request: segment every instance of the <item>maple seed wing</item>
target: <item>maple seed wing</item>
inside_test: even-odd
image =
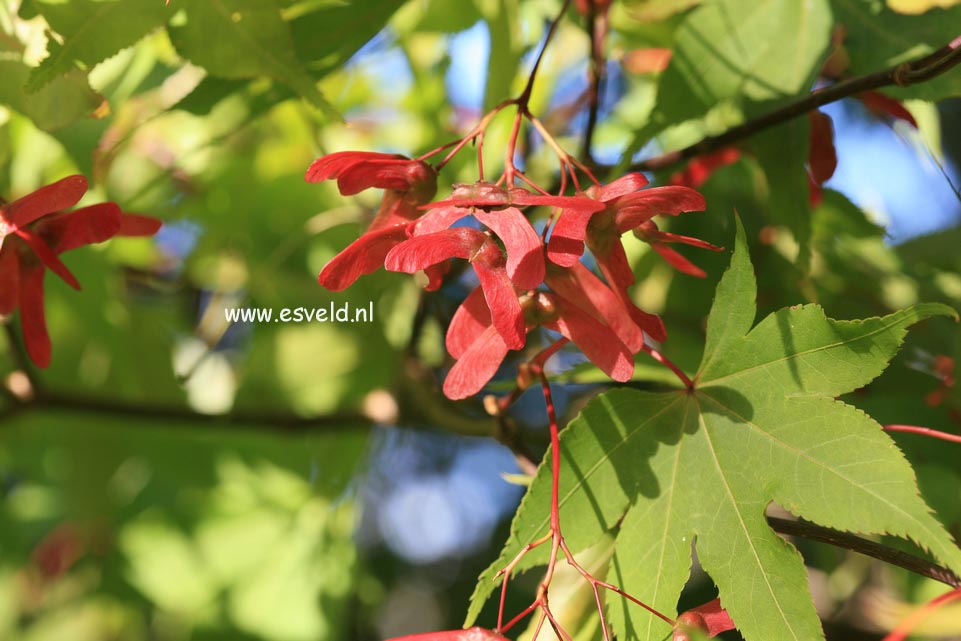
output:
[[[449,353],[455,359],[460,358],[469,348],[479,334],[492,324],[491,315],[482,289],[478,287],[471,292],[456,311],[450,323],[446,336],[446,346]]]
[[[411,238],[397,245],[387,255],[385,265],[387,270],[408,273],[413,273],[455,257],[467,259],[471,257],[477,247],[487,239],[481,231],[465,228],[454,228]]]
[[[10,314],[15,310],[19,303],[20,271],[18,253],[11,250],[4,251],[0,248],[0,316],[5,316]]]
[[[515,289],[507,274],[506,269],[501,265],[490,266],[478,261],[474,266],[490,310],[493,323],[510,349],[521,349],[526,341],[526,324]]]
[[[337,152],[320,157],[311,164],[306,173],[305,178],[306,182],[319,182],[337,177],[342,172],[355,165],[376,160],[404,160],[404,156],[374,152],[346,151],[344,152]]]
[[[118,236],[129,237],[147,237],[155,235],[163,225],[163,221],[152,217],[139,214],[129,213],[124,213],[121,219],[120,229],[117,233]]]
[[[556,320],[544,323],[545,327],[557,331],[577,345],[585,355],[609,376],[616,381],[623,382],[630,380],[634,369],[634,363],[630,352],[611,329],[590,315],[559,297],[555,297],[558,313]]]
[[[405,225],[399,225],[364,234],[333,258],[323,269],[318,278],[320,284],[331,291],[343,291],[360,277],[377,271],[384,263],[389,252],[406,238]]]
[[[675,250],[662,243],[651,243],[651,247],[658,253],[673,267],[681,272],[695,277],[702,278],[706,276],[705,272]]]
[[[40,264],[28,270],[23,270],[23,279],[21,283],[19,305],[21,317],[21,327],[27,352],[32,361],[39,367],[44,368],[49,366],[51,359],[52,347],[46,324],[44,305],[44,268]]]
[[[682,213],[694,211],[703,211],[706,207],[706,202],[702,194],[692,189],[681,186],[667,186],[652,188],[623,197],[616,203],[616,211],[615,218],[617,229],[621,234],[628,231],[657,215],[678,215]]]
[[[86,245],[104,242],[117,234],[121,227],[122,214],[119,206],[111,202],[106,202],[79,209],[44,220],[38,228],[40,237],[58,254]]]
[[[560,266],[570,267],[577,263],[583,254],[588,225],[594,212],[572,210],[563,210],[552,229],[547,251],[549,260]]]
[[[528,221],[518,209],[510,207],[502,210],[492,212],[476,211],[475,217],[495,233],[504,243],[507,253],[506,269],[513,282],[521,289],[534,289],[544,280],[545,268],[541,239]]]
[[[601,187],[598,192],[597,198],[603,202],[610,202],[620,197],[639,190],[647,185],[648,181],[644,175],[638,172],[633,172],[622,176],[609,184]]]
[[[443,387],[444,395],[453,400],[464,399],[480,391],[489,380],[493,377],[509,350],[498,329],[492,326],[485,329],[459,358],[446,377]]]
[[[86,192],[88,185],[86,178],[81,175],[73,175],[62,179],[50,185],[45,186],[17,200],[2,208],[2,215],[10,223],[19,227],[27,225],[46,215],[69,208],[76,204]]]

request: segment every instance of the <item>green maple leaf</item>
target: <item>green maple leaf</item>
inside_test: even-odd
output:
[[[87,70],[123,49],[132,45],[165,22],[168,12],[163,2],[152,0],[73,0],[69,3],[58,0],[33,0],[28,6],[42,14],[63,39],[62,44],[53,38],[49,38],[48,49],[49,54],[33,72],[26,87],[29,92],[36,92],[47,84],[79,67]]]
[[[796,306],[770,315],[754,328],[756,284],[740,223],[733,260],[720,283],[708,324],[706,347],[693,389],[658,394],[619,389],[595,398],[562,436],[561,524],[570,547],[580,551],[620,524],[607,579],[664,613],[673,613],[690,569],[693,543],[701,564],[718,586],[722,602],[747,640],[824,638],[810,595],[803,560],[795,548],[772,531],[765,520],[765,509],[773,500],[800,517],[834,528],[867,534],[887,533],[912,540],[956,571],[961,570],[961,552],[919,496],[913,470],[895,445],[871,417],[833,397],[855,390],[877,377],[895,354],[911,324],[933,315],[955,315],[952,309],[936,304],[919,305],[884,317],[855,321],[831,321],[817,305]],[[513,522],[511,534],[500,558],[480,578],[467,618],[470,624],[497,585],[492,576],[526,545],[549,530],[550,465],[542,465]],[[609,618],[620,639],[662,639],[669,633],[664,623],[618,597],[608,598]],[[517,567],[523,569],[544,563],[546,551],[539,548]]]
[[[341,121],[341,117],[323,95],[296,55],[290,24],[286,21],[276,0],[205,0],[201,2],[183,2],[183,21],[177,21],[168,28],[171,41],[179,53],[189,61],[202,67],[213,76],[229,79],[243,79],[261,76],[268,76],[286,84],[334,121]]]

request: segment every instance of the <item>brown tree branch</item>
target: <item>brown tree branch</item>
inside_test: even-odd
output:
[[[767,521],[775,531],[788,535],[825,543],[850,550],[908,570],[916,574],[930,578],[953,587],[961,587],[961,579],[952,570],[935,564],[915,555],[864,539],[852,534],[835,530],[804,521],[797,521],[768,516]]]
[[[359,413],[339,413],[314,417],[306,417],[293,414],[264,412],[237,412],[221,415],[202,414],[185,407],[170,405],[101,399],[69,394],[44,391],[27,400],[20,400],[8,395],[10,402],[0,414],[0,422],[8,418],[36,411],[92,414],[107,417],[136,419],[136,423],[161,423],[165,426],[194,428],[199,424],[212,427],[267,431],[283,434],[302,434],[307,432],[338,431],[370,427],[374,424],[371,419]]]
[[[864,92],[887,86],[904,87],[924,82],[944,73],[961,63],[961,35],[954,41],[932,53],[878,72],[845,80],[815,91],[800,99],[734,127],[719,135],[709,136],[690,146],[632,164],[631,169],[637,171],[651,171],[663,169],[697,156],[717,150],[830,103]]]
[[[593,162],[591,151],[595,129],[597,124],[600,107],[601,94],[606,75],[606,58],[604,54],[604,49],[608,26],[608,12],[606,7],[598,12],[598,7],[593,1],[588,4],[587,27],[590,38],[590,55],[588,101],[588,117],[583,137],[580,157],[589,164]]]
[[[65,412],[134,419],[137,426],[147,423],[160,424],[174,428],[203,426],[268,432],[291,435],[307,433],[336,432],[357,428],[368,429],[378,422],[376,413],[368,414],[361,411],[350,411],[318,416],[304,416],[284,411],[260,411],[240,410],[221,415],[203,414],[181,405],[91,396],[47,389],[36,375],[14,327],[6,323],[8,350],[13,368],[7,379],[0,382],[0,425],[29,412]],[[407,358],[393,395],[405,405],[402,417],[405,423],[441,425],[449,432],[470,436],[497,436],[495,425],[487,417],[472,417],[453,410],[453,403],[432,392],[432,375],[413,358]]]
[[[0,424],[14,417],[31,412],[63,412],[73,414],[81,413],[106,417],[136,419],[136,425],[150,423],[173,427],[195,428],[201,425],[205,427],[257,431],[287,435],[298,435],[306,433],[334,433],[356,429],[368,429],[378,422],[373,414],[369,416],[362,411],[349,411],[317,416],[303,416],[289,412],[240,410],[221,415],[201,414],[187,407],[169,404],[91,397],[82,395],[44,390],[37,390],[31,398],[20,398],[1,385],[0,396],[7,400],[0,407]],[[401,377],[396,395],[402,402],[402,411],[398,423],[438,425],[449,432],[466,436],[497,436],[495,425],[488,417],[473,417],[454,412],[447,402],[431,392],[423,381]]]

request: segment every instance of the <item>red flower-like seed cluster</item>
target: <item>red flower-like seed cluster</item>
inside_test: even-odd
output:
[[[455,400],[476,394],[491,379],[509,351],[523,348],[528,332],[539,326],[558,332],[580,348],[584,354],[614,380],[628,381],[633,373],[633,355],[644,347],[645,333],[658,342],[667,338],[661,318],[637,308],[627,292],[635,279],[619,237],[631,230],[682,272],[703,277],[703,272],[669,246],[679,243],[715,250],[721,249],[703,241],[660,231],[652,218],[705,209],[704,197],[690,187],[672,186],[643,189],[648,182],[640,173],[631,173],[605,186],[595,185],[574,196],[554,196],[482,182],[455,186],[449,199],[430,203],[436,192],[437,174],[429,164],[401,156],[367,152],[340,152],[321,157],[311,165],[306,177],[311,183],[335,178],[343,196],[369,188],[384,188],[384,198],[370,229],[328,263],[319,276],[320,285],[337,292],[382,266],[391,271],[413,273],[423,270],[429,278],[428,290],[439,288],[453,258],[466,259],[478,277],[479,287],[468,295],[453,317],[446,338],[447,349],[456,362],[444,382],[444,393]],[[522,210],[535,205],[560,210],[546,245]],[[586,247],[592,251],[604,280],[599,278],[579,261]],[[451,225],[469,216],[486,229]]]
[[[87,191],[88,182],[82,175],[74,175],[39,189],[15,201],[0,207],[0,316],[8,316],[19,308],[22,332],[28,355],[39,367],[47,367],[51,359],[51,343],[46,324],[44,306],[44,279],[47,268],[54,272],[75,289],[80,290],[79,282],[59,258],[60,254],[84,245],[102,242],[116,236],[152,236],[161,227],[161,221],[150,217],[122,212],[119,206],[111,202],[96,204],[68,212],[62,211],[75,205]]]

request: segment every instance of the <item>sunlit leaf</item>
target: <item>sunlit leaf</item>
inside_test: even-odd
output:
[[[23,88],[30,74],[30,68],[20,62],[8,60],[0,60],[0,103],[6,104],[28,117],[41,129],[50,131],[62,128],[81,118],[91,116],[104,99],[91,89],[84,75],[78,71],[73,71],[48,83],[41,90],[31,93],[25,93]]]
[[[34,7],[63,38],[62,44],[51,38],[48,42],[48,56],[32,74],[27,87],[29,91],[35,91],[55,79],[78,67],[87,70],[121,50],[133,44],[166,21],[171,9],[154,0],[72,0],[68,2],[57,0],[31,0]]]
[[[296,56],[289,24],[285,22],[275,2],[271,0],[210,0],[206,2],[188,2],[183,6],[184,21],[170,25],[170,37],[180,54],[193,63],[203,67],[213,75],[229,79],[249,78],[262,75],[273,78],[288,85],[312,104],[331,117],[337,118],[336,113],[317,87],[313,78],[306,72]]]
[[[490,35],[490,57],[488,61],[484,104],[485,108],[491,108],[509,94],[516,70],[517,36],[517,7],[508,0],[486,3],[488,7],[485,15]]]
[[[625,0],[624,4],[630,15],[641,21],[655,21],[662,20],[687,10],[701,3],[701,0]]]
[[[607,393],[590,403],[565,434],[562,442],[561,517],[564,534],[573,548],[582,549],[619,523],[615,555],[607,578],[661,611],[673,613],[691,567],[691,544],[696,546],[699,562],[718,586],[722,602],[746,639],[815,639],[824,637],[808,591],[806,573],[799,552],[768,528],[763,511],[773,501],[804,518],[838,529],[867,533],[888,533],[915,541],[952,568],[961,568],[961,552],[919,497],[913,471],[890,439],[869,416],[833,398],[865,385],[882,372],[904,338],[907,327],[927,317],[955,313],[938,304],[921,305],[885,317],[854,321],[831,321],[817,305],[782,309],[754,326],[756,286],[743,231],[739,230],[732,266],[721,280],[708,324],[706,345],[693,392],[649,393],[624,390]],[[495,585],[490,576],[548,528],[549,466],[542,466],[513,523],[511,536],[501,556],[480,578],[468,617],[471,622]],[[610,606],[616,631],[629,638],[658,639],[667,634],[663,623],[643,611],[617,599]],[[522,568],[544,561],[541,554],[522,561]]]
[[[955,5],[959,4],[959,0],[887,0],[887,5],[894,11],[905,14],[920,14],[935,8],[940,8],[945,9]]]
[[[343,64],[359,49],[385,27],[390,17],[403,4],[403,0],[371,0],[360,3],[333,3],[320,6],[291,20],[290,25],[295,50],[299,59],[307,63],[312,73],[328,71]]]
[[[741,98],[756,102],[783,99],[808,90],[829,44],[831,13],[827,0],[814,0],[807,2],[781,2],[777,0],[721,0],[700,6],[688,15],[678,30],[671,63],[660,79],[657,112],[670,122],[679,122],[702,114],[720,101]]]
[[[923,56],[949,44],[958,34],[957,24],[961,24],[961,6],[932,9],[920,15],[902,15],[872,0],[831,0],[837,23],[843,26],[845,33],[843,44],[850,58],[849,73],[855,75],[870,73]],[[903,88],[892,87],[885,90],[900,98],[910,97],[931,100],[939,100],[947,97],[961,95],[961,79],[958,74],[949,72],[925,82]]]

